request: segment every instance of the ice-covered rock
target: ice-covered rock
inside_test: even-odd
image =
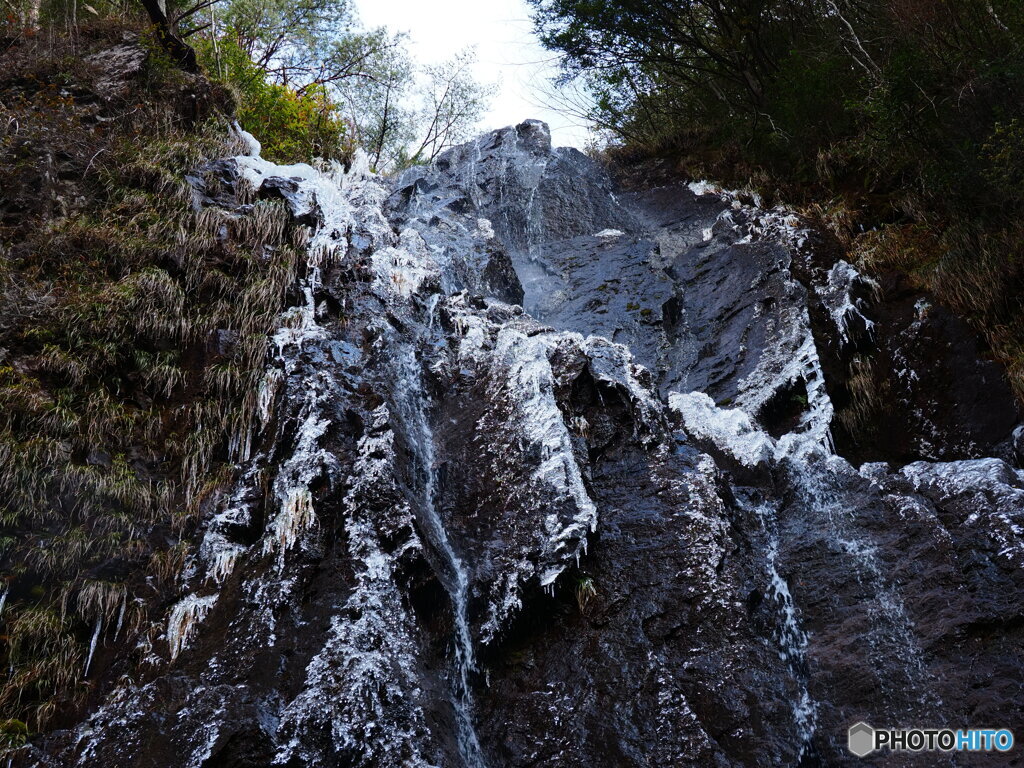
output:
[[[56,736],[31,754],[42,765],[518,767],[844,764],[843,729],[860,717],[900,724],[1000,723],[1019,698],[1012,677],[1023,665],[1016,597],[1024,587],[1022,473],[1001,459],[855,466],[832,449],[834,355],[860,346],[854,323],[870,329],[864,279],[846,262],[810,268],[815,236],[796,215],[705,183],[622,189],[581,152],[552,148],[546,125],[530,121],[484,135],[394,179],[375,178],[359,158],[348,172],[332,165],[276,165],[259,157],[259,142],[241,135],[247,154],[217,164],[226,180],[284,200],[312,232],[307,257],[276,332],[234,485],[207,503],[168,623],[152,631],[152,666],[99,692],[96,710],[75,731]]]

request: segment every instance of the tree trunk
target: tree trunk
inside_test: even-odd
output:
[[[197,58],[194,49],[181,38],[176,26],[167,13],[166,0],[140,0],[157,31],[158,38],[162,46],[180,68],[188,72],[197,73],[199,69]]]
[[[30,30],[34,30],[38,28],[41,9],[41,0],[29,0],[26,13],[24,26]]]

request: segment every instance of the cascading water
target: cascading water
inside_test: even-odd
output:
[[[930,707],[921,714],[934,715],[934,709],[941,706],[928,685],[926,666],[898,585],[890,582],[878,560],[876,546],[855,528],[855,511],[843,492],[840,478],[844,473],[855,477],[855,470],[844,460],[819,446],[809,446],[798,455],[787,457],[785,461],[799,504],[821,525],[836,548],[850,560],[849,570],[873,595],[868,614],[870,623],[864,630],[876,668],[890,670],[880,678],[880,686],[890,695],[900,697],[911,691],[919,692],[920,703]]]
[[[762,503],[756,506],[755,511],[761,522],[767,538],[765,560],[772,597],[777,605],[780,621],[777,634],[780,647],[779,654],[781,660],[787,663],[796,684],[796,695],[793,701],[793,712],[797,737],[801,745],[796,761],[798,764],[811,747],[817,724],[817,704],[811,697],[808,687],[807,635],[800,625],[796,608],[787,582],[778,571],[779,537],[776,511],[771,505]]]
[[[99,704],[88,721],[30,752],[26,765],[85,766],[417,768],[848,765],[842,738],[855,719],[910,725],[1000,724],[1020,696],[1016,688],[986,682],[1000,670],[1023,668],[1017,598],[1024,588],[1024,473],[1002,458],[855,467],[831,448],[835,357],[883,338],[854,294],[872,288],[845,262],[815,266],[814,237],[790,214],[704,184],[622,190],[580,152],[552,149],[546,127],[532,121],[488,135],[388,181],[354,169],[268,164],[245,133],[249,154],[215,164],[224,188],[282,198],[313,230],[294,306],[283,314],[256,402],[253,433],[236,439],[237,479],[208,503],[176,604],[139,641],[137,674],[97,693]]]
[[[453,701],[459,750],[467,768],[486,768],[473,720],[472,692],[470,678],[475,669],[473,642],[467,615],[469,592],[469,578],[465,565],[454,550],[437,506],[434,438],[429,419],[421,368],[412,345],[406,344],[395,350],[395,399],[396,411],[415,457],[415,465],[421,493],[418,520],[423,534],[439,562],[439,573],[452,605],[454,658]],[[430,303],[428,311],[428,328],[432,327],[435,301]]]

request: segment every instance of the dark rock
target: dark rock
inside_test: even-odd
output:
[[[849,410],[857,415],[849,420],[840,408],[840,423],[852,426],[839,436],[839,449],[856,461],[890,461],[902,463],[923,459],[938,461],[989,456],[1000,452],[998,446],[1008,441],[1019,418],[1017,403],[1002,369],[993,361],[984,359],[979,337],[964,321],[922,294],[901,291],[887,281],[881,301],[874,303],[869,311],[875,322],[873,351],[853,365],[858,380],[850,398]]]
[[[1018,704],[1024,625],[1018,598],[1024,588],[1024,475],[999,458],[856,467],[830,449],[834,394],[853,387],[841,363],[870,349],[880,370],[898,351],[952,391],[937,393],[928,420],[903,419],[908,438],[849,448],[861,430],[847,429],[848,451],[913,456],[930,440],[956,459],[1008,439],[1018,415],[1000,396],[987,408],[975,396],[996,381],[958,322],[939,313],[897,344],[861,277],[845,263],[814,265],[814,236],[786,211],[762,211],[747,199],[676,184],[624,194],[596,164],[576,151],[552,150],[546,126],[530,121],[489,134],[402,175],[386,189],[356,173],[339,189],[325,175],[291,179],[268,174],[260,193],[314,203],[312,261],[297,284],[260,391],[251,451],[230,494],[208,502],[169,622],[147,633],[146,658],[129,679],[99,685],[90,721],[24,749],[21,764],[157,766],[695,766],[854,765],[844,741],[847,726],[861,719],[882,726],[1009,726]],[[957,754],[881,756],[892,765],[967,765]],[[200,173],[196,193],[204,205],[228,200]],[[233,189],[239,171],[229,163],[207,169]],[[971,754],[969,765],[1006,764],[993,756]],[[949,377],[962,370],[967,381],[959,391]]]

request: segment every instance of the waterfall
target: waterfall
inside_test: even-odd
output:
[[[531,122],[487,135],[390,179],[328,165],[276,165],[259,158],[259,143],[241,135],[250,154],[218,163],[224,190],[245,181],[262,197],[279,197],[312,229],[306,263],[275,333],[232,485],[210,495],[165,625],[150,629],[139,649],[146,675],[127,676],[78,730],[73,760],[85,768],[136,761],[185,768],[205,765],[442,768],[542,765],[636,768],[653,765],[844,764],[844,729],[861,717],[893,725],[958,725],[958,697],[971,690],[971,714],[993,724],[1012,708],[1013,685],[985,688],[992,673],[1014,667],[1024,514],[1024,474],[1001,459],[854,467],[832,444],[834,354],[882,338],[885,328],[857,298],[873,288],[846,262],[816,266],[808,255],[814,239],[792,214],[699,183],[616,194],[605,172],[579,152],[552,149],[545,129]],[[475,685],[479,657],[488,685]]]
[[[451,602],[454,623],[452,640],[455,650],[453,704],[460,752],[467,768],[485,768],[485,762],[473,722],[473,703],[470,677],[475,670],[474,648],[467,613],[469,578],[466,567],[453,547],[437,506],[434,435],[427,410],[427,398],[420,365],[413,345],[406,343],[396,352],[394,373],[399,386],[395,387],[396,409],[417,464],[416,468],[420,486],[419,520],[422,532],[439,560],[439,576]],[[427,328],[432,328],[435,301],[431,300],[428,306]]]
[[[921,703],[933,710],[942,703],[930,693],[929,676],[914,626],[908,615],[899,586],[891,581],[878,557],[877,546],[857,529],[855,513],[849,497],[841,491],[843,477],[857,478],[856,471],[844,460],[822,446],[808,446],[800,455],[788,457],[785,462],[798,501],[827,532],[831,540],[849,561],[851,570],[873,596],[869,609],[870,626],[864,630],[876,668],[881,669],[896,662],[903,676],[900,680],[888,675],[879,675],[880,687],[896,698],[918,695]]]

